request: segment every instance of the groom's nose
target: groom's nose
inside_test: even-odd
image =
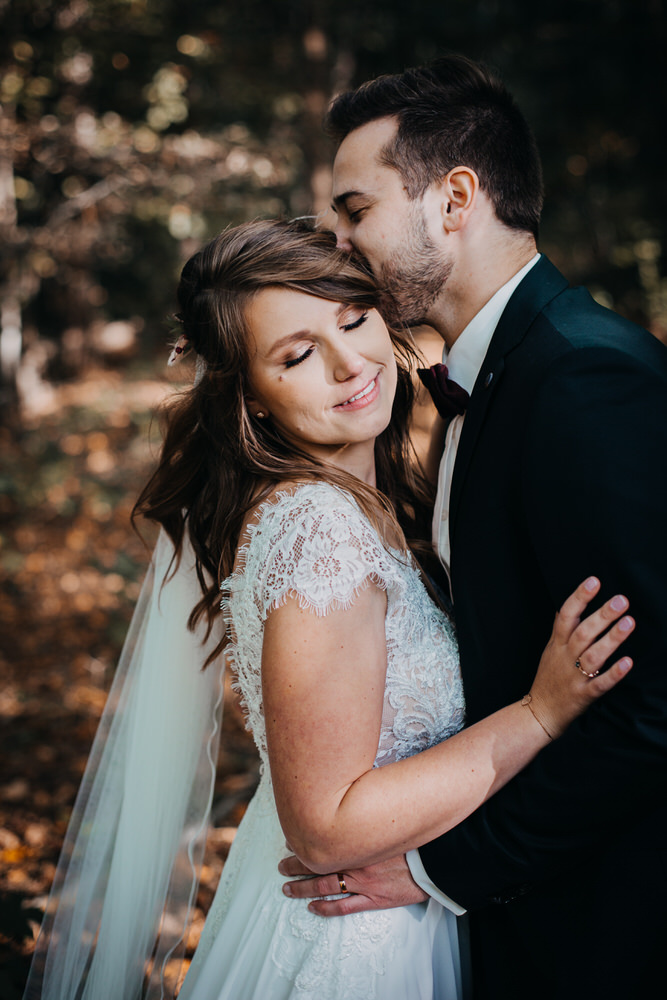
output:
[[[353,249],[353,245],[348,235],[342,222],[339,220],[334,228],[334,232],[336,237],[337,247],[342,250],[348,253],[351,253]]]

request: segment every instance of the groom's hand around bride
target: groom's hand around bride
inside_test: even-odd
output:
[[[321,898],[341,894],[341,885],[338,872],[319,876],[307,868],[294,855],[285,859],[278,865],[280,873],[299,880],[287,882],[283,887],[284,894],[294,898],[311,899],[309,910],[323,917],[339,916],[369,910],[392,908],[425,901],[430,897],[412,879],[404,854],[366,867],[340,873],[349,894],[337,899]]]

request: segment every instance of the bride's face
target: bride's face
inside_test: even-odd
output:
[[[389,423],[397,381],[396,363],[387,327],[376,310],[334,302],[285,288],[270,287],[257,294],[245,313],[254,343],[254,351],[249,371],[248,409],[255,417],[260,411],[279,428],[285,437],[316,458],[334,464],[368,480],[367,468],[373,470],[374,441]]]

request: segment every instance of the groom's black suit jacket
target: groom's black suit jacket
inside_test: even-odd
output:
[[[544,257],[521,282],[502,315],[475,386],[465,419],[455,466],[450,506],[452,591],[470,724],[528,692],[557,609],[576,585],[592,573],[601,578],[603,599],[622,592],[629,597],[638,628],[623,649],[636,661],[631,673],[509,784],[460,826],[419,851],[434,883],[470,911],[475,997],[494,1000],[649,998],[657,969],[664,984],[664,952],[667,942],[667,349],[647,332],[597,305],[584,289],[574,289]]]

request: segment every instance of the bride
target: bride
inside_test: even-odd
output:
[[[388,329],[374,307],[378,294],[371,278],[336,248],[334,236],[296,223],[255,221],[219,235],[185,265],[178,291],[183,332],[171,358],[192,351],[198,364],[195,384],[172,405],[159,467],[140,496],[136,509],[163,527],[73,814],[25,995],[53,1000],[117,1000],[165,996],[164,970],[183,948],[195,893],[212,793],[225,661],[230,663],[262,761],[262,780],[235,837],[200,943],[179,995],[184,1000],[406,1000],[461,997],[456,918],[434,902],[325,920],[310,913],[306,901],[287,898],[277,867],[290,848],[311,870],[322,873],[367,865],[417,847],[457,824],[511,778],[632,667],[626,656],[595,677],[635,624],[607,605],[579,622],[600,583],[591,577],[563,605],[527,696],[467,729],[453,626],[432,597],[414,555],[427,552],[430,487],[411,463],[406,429],[412,400],[410,368],[415,358],[406,335]]]

